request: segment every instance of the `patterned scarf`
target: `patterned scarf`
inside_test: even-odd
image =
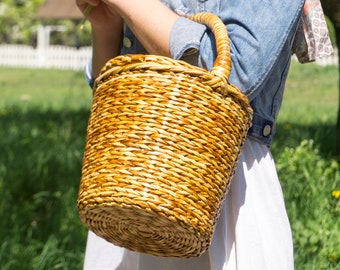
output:
[[[306,0],[298,29],[295,38],[293,45],[293,53],[295,53],[300,63],[306,63],[314,61],[319,58],[333,54],[333,48],[329,36],[328,30],[320,0]]]

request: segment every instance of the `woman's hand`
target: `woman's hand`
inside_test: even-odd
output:
[[[87,18],[91,24],[92,28],[110,29],[117,28],[114,26],[118,23],[121,24],[122,19],[120,16],[113,7],[112,5],[104,3],[104,1],[100,0],[76,0],[76,3],[80,10],[84,13],[88,6],[91,6],[91,9],[89,13]]]

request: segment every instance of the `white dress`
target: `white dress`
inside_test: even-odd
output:
[[[161,258],[132,252],[123,248],[117,247],[89,232],[85,257],[84,270],[275,270],[294,270],[293,255],[293,247],[290,226],[287,216],[281,188],[272,156],[268,147],[247,138],[239,162],[238,167],[229,192],[225,201],[214,235],[210,249],[199,258],[187,259],[177,259]]]

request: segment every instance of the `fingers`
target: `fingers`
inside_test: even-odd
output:
[[[101,0],[76,0],[76,4],[83,13],[84,13],[86,9],[89,5],[94,7],[99,5],[101,2]]]

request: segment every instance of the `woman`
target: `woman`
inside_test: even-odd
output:
[[[214,35],[204,26],[180,16],[206,11],[216,14],[221,18],[227,27],[231,44],[232,68],[229,81],[240,88],[248,97],[254,112],[253,126],[249,131],[233,182],[225,203],[209,250],[199,258],[189,259],[174,259],[153,257],[148,255],[135,253],[106,242],[90,232],[87,245],[84,269],[123,269],[134,270],[153,269],[172,270],[189,269],[220,270],[233,269],[287,270],[294,269],[292,238],[281,189],[277,175],[274,162],[269,149],[275,132],[275,124],[281,104],[285,83],[290,63],[294,38],[297,32],[305,0],[252,0],[160,0],[77,0],[77,4],[83,12],[88,4],[93,6],[89,19],[92,29],[93,51],[92,63],[87,68],[87,77],[91,85],[106,61],[118,55],[128,53],[146,53],[162,55],[184,60],[209,70],[213,65],[216,54]]]

